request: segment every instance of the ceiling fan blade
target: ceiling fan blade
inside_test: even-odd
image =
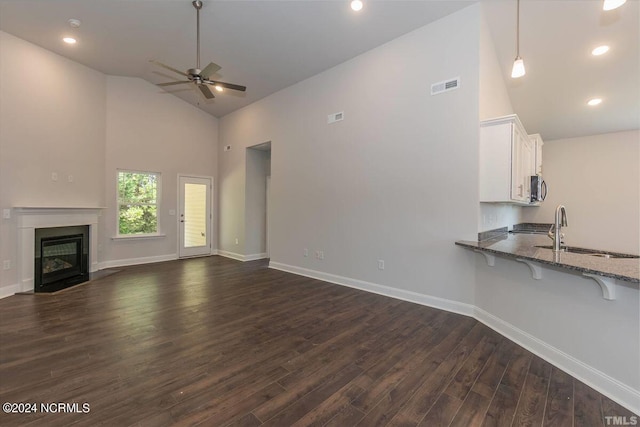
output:
[[[178,81],[163,83],[158,83],[157,86],[169,86],[174,85],[187,83],[191,83],[191,81],[187,81],[189,80],[185,81]]]
[[[215,63],[211,62],[201,71],[200,75],[206,79],[207,79],[221,69],[221,67]]]
[[[199,88],[202,93],[207,99],[212,99],[216,97],[214,95],[211,91],[206,85],[198,85]]]
[[[154,60],[150,60],[149,62],[151,62],[157,65],[162,67],[179,74],[184,76],[188,77],[188,74],[185,73],[174,68],[159,62]]]
[[[211,85],[217,86],[221,86],[221,87],[239,91],[246,91],[246,87],[244,86],[228,83],[210,80],[205,80],[204,82]]]

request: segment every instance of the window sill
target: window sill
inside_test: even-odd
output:
[[[154,234],[150,234],[130,235],[120,235],[112,236],[111,239],[114,240],[138,240],[153,239],[162,238],[166,237],[166,234],[158,233]]]

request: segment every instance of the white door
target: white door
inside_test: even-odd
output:
[[[211,202],[212,181],[211,178],[207,178],[184,176],[179,176],[179,257],[190,257],[207,255],[211,255],[211,241],[212,225]]]

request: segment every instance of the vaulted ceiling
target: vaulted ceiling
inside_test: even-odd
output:
[[[521,6],[521,53],[527,67],[527,76],[515,81],[508,76],[515,52],[515,0],[482,0],[513,105],[528,129],[541,133],[545,139],[601,133],[637,128],[640,116],[639,15],[638,0],[631,0],[619,10],[603,13],[600,0],[523,0]],[[249,89],[244,93],[227,90],[209,102],[189,85],[168,87],[168,91],[217,117],[222,116],[476,2],[472,1],[365,1],[365,8],[357,14],[351,10],[348,1],[217,1],[205,0],[201,15],[201,61],[203,66],[212,61],[223,67],[214,77],[222,81],[246,85]],[[148,62],[156,59],[182,71],[196,66],[196,14],[190,0],[128,0],[100,1],[78,0],[0,0],[0,29],[107,74],[140,77],[154,83],[176,80],[181,77]],[[599,43],[611,44],[611,53],[599,58],[590,56],[591,47]],[[586,107],[586,100],[599,95],[605,101],[595,109]],[[64,45],[60,39],[67,34],[78,38],[75,46]],[[82,20],[79,28],[71,28],[67,22],[71,18]]]

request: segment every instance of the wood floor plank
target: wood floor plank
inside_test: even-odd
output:
[[[622,424],[627,423],[629,424],[635,422],[637,426],[640,423],[640,417],[612,400],[605,396],[601,395],[602,409],[605,425],[616,425],[613,423]]]
[[[293,425],[297,421],[309,413],[319,405],[348,384],[355,378],[362,373],[361,369],[355,365],[350,365],[333,377],[331,381],[319,388],[309,393],[270,419],[265,421],[263,425],[277,427]]]
[[[513,424],[520,426],[539,426],[543,424],[544,411],[547,397],[552,366],[540,358],[533,358],[525,382],[514,418]]]
[[[354,426],[364,417],[364,413],[352,406],[350,404],[337,414],[330,420],[326,423],[324,427],[337,427]]]
[[[553,367],[551,373],[545,408],[544,426],[565,426],[573,424],[573,378],[564,372],[557,368]]]
[[[266,261],[240,262],[216,256],[130,267],[59,294],[47,296],[23,295],[0,299],[0,402],[88,402],[91,409],[87,414],[68,413],[0,414],[0,426],[125,426],[140,427],[196,425],[205,426],[287,426],[294,425],[338,427],[389,425],[393,426],[484,425],[598,425],[633,419],[633,413],[563,373],[550,365],[472,318],[268,268]]]
[[[448,333],[446,338],[441,340],[432,350],[427,352],[421,363],[407,375],[385,395],[365,417],[360,423],[364,426],[373,425],[384,425],[394,418],[406,403],[422,385],[428,382],[436,367],[442,365],[445,359],[459,360],[459,365],[449,371],[448,378],[442,381],[448,383],[448,379],[454,376],[463,362],[488,329],[483,325],[476,323],[469,333],[465,334],[467,330],[462,324],[452,331]]]
[[[402,406],[391,422],[395,426],[417,425],[431,409],[458,371],[474,347],[481,340],[483,335],[488,330],[483,325],[475,324],[468,334],[458,342],[455,348],[447,354],[451,347],[442,346],[432,357],[430,374],[422,383],[412,395]]]
[[[574,383],[574,425],[577,427],[604,427],[604,420],[602,410],[602,403],[600,394],[580,381],[575,380]]]
[[[515,346],[506,370],[493,398],[491,401],[483,422],[482,426],[511,426],[518,404],[525,378],[534,355],[519,347]]]
[[[490,356],[494,351],[499,338],[496,334],[490,334],[484,336],[471,352],[449,383],[444,391],[437,400],[431,409],[427,413],[420,424],[425,426],[434,425],[449,425],[462,406],[470,390]]]

